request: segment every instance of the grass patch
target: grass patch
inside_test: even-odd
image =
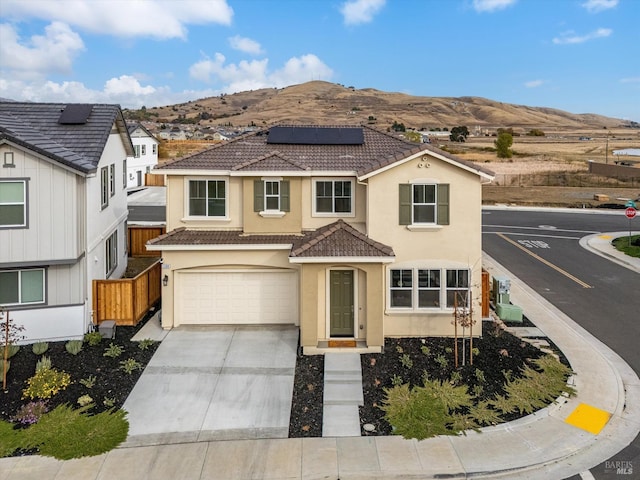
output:
[[[628,236],[621,237],[614,239],[612,243],[617,250],[622,252],[629,256],[633,257],[640,258],[640,235],[634,235],[630,237]]]

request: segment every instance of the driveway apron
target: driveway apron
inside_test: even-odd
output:
[[[124,404],[130,425],[129,436],[124,446],[136,446],[199,441],[266,438],[287,438],[295,370],[298,335],[298,328],[291,326],[191,326],[172,329],[164,339]]]

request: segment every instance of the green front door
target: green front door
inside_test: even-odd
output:
[[[351,270],[332,270],[330,273],[330,337],[354,337],[354,272]]]

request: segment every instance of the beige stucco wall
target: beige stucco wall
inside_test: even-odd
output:
[[[357,278],[356,286],[357,310],[355,333],[356,339],[366,340],[368,346],[380,346],[384,345],[383,324],[383,304],[379,301],[383,294],[383,284],[384,266],[380,264],[320,264],[310,263],[302,265],[300,280],[300,312],[301,346],[317,346],[319,341],[328,340],[327,329],[328,322],[327,307],[327,279],[332,269],[352,269],[356,272]]]
[[[261,216],[259,212],[254,212],[254,181],[261,179],[258,177],[247,177],[242,179],[242,184],[244,223],[243,228],[245,233],[300,233],[302,229],[302,208],[300,200],[301,196],[301,186],[302,180],[298,177],[282,179],[289,181],[290,195],[290,212],[284,212],[283,217],[269,217]]]
[[[481,318],[480,302],[481,294],[481,181],[477,175],[463,170],[435,157],[425,159],[420,157],[369,178],[368,233],[371,238],[393,247],[396,261],[388,266],[385,278],[384,303],[388,304],[389,269],[404,266],[431,268],[448,268],[471,269],[471,279],[474,316],[479,322]],[[399,183],[421,183],[450,183],[450,224],[412,231],[405,226],[399,225]],[[391,336],[453,335],[452,310],[444,309],[438,312],[420,313],[397,313],[385,308],[384,335]]]

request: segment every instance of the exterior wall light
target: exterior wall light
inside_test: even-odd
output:
[[[166,287],[168,285],[169,279],[168,275],[165,274],[162,281],[163,285],[164,286]]]

